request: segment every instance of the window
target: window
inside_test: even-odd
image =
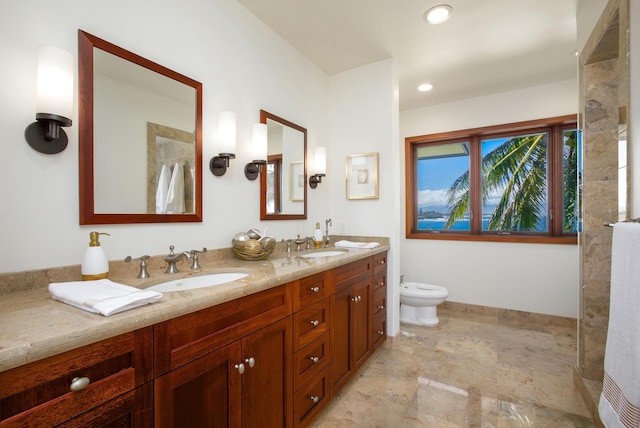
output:
[[[577,199],[578,134],[575,115],[424,136],[406,138],[407,176],[407,237],[422,239],[456,239],[525,242],[576,243]]]

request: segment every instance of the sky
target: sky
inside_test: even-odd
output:
[[[470,156],[458,156],[451,157],[422,160],[418,162],[418,206],[423,208],[435,210],[439,211],[446,210],[447,204],[447,199],[446,194],[448,190],[457,178],[462,174],[469,169]],[[501,138],[499,139],[489,140],[483,141],[483,156],[509,139]],[[497,199],[497,194],[491,198],[487,205],[493,205],[492,200]]]

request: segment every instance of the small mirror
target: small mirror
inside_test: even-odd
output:
[[[307,189],[306,143],[307,137],[307,129],[265,111],[260,110],[261,123],[267,124],[268,132],[268,143],[266,173],[261,174],[261,220],[280,220],[307,219],[307,205],[306,201]]]
[[[200,83],[83,31],[79,29],[79,167],[80,189],[80,224],[112,224],[178,222],[202,222],[202,87]]]

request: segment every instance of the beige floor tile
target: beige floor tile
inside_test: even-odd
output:
[[[490,428],[535,427],[551,428],[572,427],[589,428],[594,426],[571,378],[576,350],[576,335],[573,326],[553,325],[522,315],[506,319],[500,315],[446,312],[440,315],[441,324],[433,328],[402,324],[400,334],[372,356],[366,364],[310,426],[315,428],[354,427],[380,428],[457,427]],[[535,321],[535,326],[527,325],[528,320]]]

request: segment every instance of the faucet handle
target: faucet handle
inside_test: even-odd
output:
[[[169,247],[170,251],[169,255],[175,255],[174,250],[175,246],[174,248],[174,245],[170,245]]]
[[[151,257],[148,255],[143,255],[143,256],[136,258],[136,260],[140,260],[140,270],[137,276],[137,278],[149,278],[150,276],[147,269],[147,260]],[[124,260],[126,263],[130,263],[133,260],[131,256],[127,256]]]
[[[198,253],[206,253],[208,248],[204,247],[201,251],[199,250],[191,250],[190,252],[192,255],[192,262],[191,269],[193,270],[200,269],[201,267],[199,263]]]

